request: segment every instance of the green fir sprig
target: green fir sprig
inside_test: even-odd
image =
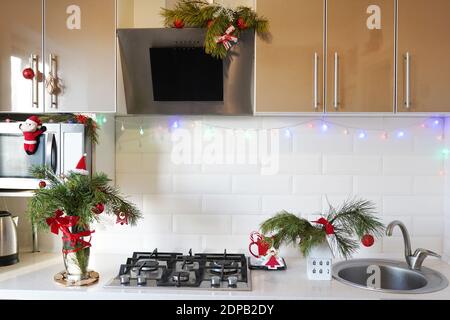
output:
[[[351,199],[344,202],[339,208],[335,208],[329,203],[328,213],[324,216],[334,229],[334,237],[335,241],[331,242],[332,250],[337,252],[341,257],[348,259],[359,247],[359,241],[364,235],[369,234],[375,237],[383,236],[384,226],[375,215],[375,207],[373,203],[369,201],[360,199]],[[261,232],[267,237],[272,233],[273,244],[275,248],[279,248],[283,244],[294,244],[298,245],[303,255],[307,256],[313,246],[325,242],[327,236],[324,226],[304,219],[286,211],[281,211],[261,224]]]
[[[122,197],[118,189],[110,185],[111,180],[103,173],[95,173],[91,176],[87,175],[82,175],[75,172],[69,172],[66,176],[60,177],[54,174],[50,168],[43,166],[32,167],[31,173],[35,178],[46,180],[49,184],[44,188],[34,191],[34,195],[29,202],[27,212],[31,219],[32,223],[36,225],[41,229],[49,229],[45,219],[55,217],[55,210],[62,210],[67,216],[79,216],[78,226],[83,227],[99,220],[99,215],[95,213],[94,209],[96,204],[101,203],[105,205],[105,213],[112,215],[121,212],[125,213],[131,226],[135,224],[142,215],[136,206]]]
[[[259,16],[255,11],[248,7],[240,6],[235,9],[227,8],[217,4],[211,4],[205,1],[199,0],[180,0],[173,9],[162,8],[161,14],[164,19],[164,25],[167,27],[173,27],[176,20],[182,21],[186,27],[199,28],[207,28],[207,30],[204,44],[205,48],[205,52],[216,58],[224,59],[227,55],[227,51],[222,44],[217,44],[217,37],[222,36],[227,28],[232,24],[236,29],[233,35],[239,38],[240,33],[244,30],[253,30],[261,37],[265,39],[269,32],[269,23],[267,19]],[[245,28],[241,29],[239,27],[238,21],[244,22]]]

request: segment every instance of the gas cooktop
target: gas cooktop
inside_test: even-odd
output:
[[[182,288],[195,289],[251,291],[251,280],[250,271],[247,264],[247,260],[244,254],[229,254],[225,249],[223,253],[214,254],[210,253],[192,254],[192,249],[186,256],[181,253],[165,252],[160,252],[156,249],[152,252],[134,252],[131,258],[127,259],[126,263],[120,266],[119,274],[105,285],[106,288],[152,288],[159,287],[180,289]]]

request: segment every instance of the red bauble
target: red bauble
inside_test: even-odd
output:
[[[175,28],[181,29],[182,28],[185,26],[184,21],[180,19],[175,19],[173,24]]]
[[[367,234],[363,236],[361,240],[362,244],[366,247],[371,247],[374,243],[374,237],[372,235],[368,234]]]
[[[39,188],[41,188],[41,189],[46,187],[46,185],[47,185],[45,181],[40,181],[39,184]]]
[[[247,25],[245,21],[241,16],[239,19],[238,17],[237,24],[238,28],[241,30],[243,30],[247,28]]]
[[[23,74],[22,72],[24,78],[28,80],[32,80],[35,76],[35,73],[33,69],[31,68],[27,68],[23,70]]]
[[[94,209],[92,210],[97,214],[102,214],[100,213],[104,212],[105,207],[104,204],[100,203],[99,203],[97,204],[96,204]]]
[[[214,21],[214,20],[211,19],[207,21],[207,28],[209,28],[213,25]]]

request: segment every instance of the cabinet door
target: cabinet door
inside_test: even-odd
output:
[[[116,84],[115,60],[116,46],[115,26],[116,22],[115,13],[115,0],[46,0],[45,11],[45,38],[46,76],[50,73],[57,76],[61,89],[59,93],[52,95],[46,89],[46,112],[115,112]],[[53,64],[49,55],[54,55]]]
[[[394,112],[394,77],[395,53],[394,49],[395,33],[395,0],[328,0],[327,15],[327,99],[327,112]]]
[[[42,71],[42,4],[41,0],[16,0],[12,1],[2,1],[0,5],[0,112],[17,112],[34,113],[43,111],[42,82],[38,81],[39,77],[38,70]],[[26,80],[21,73],[24,69],[32,66],[35,72],[38,76],[31,80]],[[36,55],[34,61],[30,61],[32,55]]]
[[[283,0],[279,1],[267,0],[258,0],[256,5],[257,13],[269,19],[271,36],[268,42],[258,38],[256,44],[256,112],[323,112],[323,68],[324,2],[317,0]]]
[[[397,110],[401,112],[450,112],[450,107],[450,28],[450,0],[399,0],[398,7],[398,98]]]

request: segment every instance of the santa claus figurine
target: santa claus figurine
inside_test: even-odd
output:
[[[39,142],[39,137],[46,131],[46,127],[42,126],[41,120],[36,116],[31,116],[24,122],[20,124],[19,128],[23,132],[24,138],[24,149],[27,154],[31,155],[35,154],[38,148]]]

